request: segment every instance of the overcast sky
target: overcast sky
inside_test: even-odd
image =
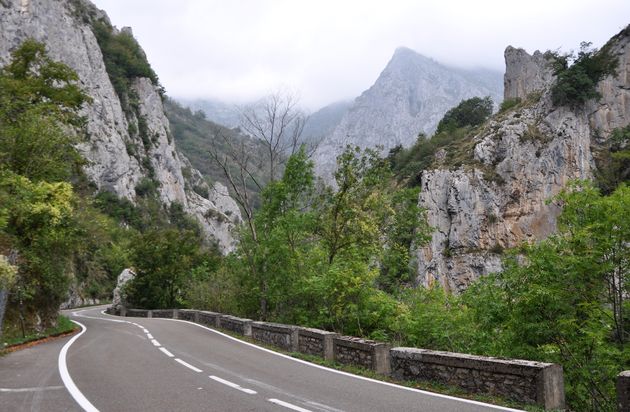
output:
[[[484,67],[504,71],[503,51],[507,45],[525,48],[528,52],[560,48],[564,51],[578,48],[581,41],[588,40],[598,47],[630,22],[630,0],[441,0],[435,1],[391,0],[383,1],[357,0],[93,0],[99,8],[105,9],[116,27],[130,26],[170,96],[184,98],[215,98],[231,103],[240,103],[255,99],[279,87],[288,87],[298,92],[304,105],[313,110],[337,100],[354,98],[371,85],[390,59],[396,47],[405,46],[445,64],[463,67]]]

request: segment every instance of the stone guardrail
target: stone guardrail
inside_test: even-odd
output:
[[[245,336],[251,337],[251,327],[252,319],[244,319],[229,315],[220,315],[218,319],[218,327]]]
[[[220,313],[187,309],[171,310],[145,310],[120,308],[108,310],[108,313],[137,317],[171,317],[205,325],[214,328],[221,328],[285,350],[319,356],[327,360],[364,367],[400,380],[418,380],[431,381],[456,386],[473,393],[494,394],[505,396],[521,402],[538,404],[546,409],[564,409],[564,390],[563,371],[560,365],[520,360],[503,359],[412,348],[392,348],[386,343],[352,337],[321,330],[274,323],[254,321]],[[617,384],[619,411],[630,412],[630,370],[618,375]]]
[[[298,327],[298,351],[305,354],[319,356],[330,361],[334,360],[333,337],[340,336],[336,333],[317,329]]]
[[[556,364],[519,360],[497,358],[412,348],[392,348],[391,353],[391,363],[392,375],[395,379],[432,381],[460,387],[472,393],[498,394],[521,402],[537,404],[547,409],[564,409],[564,384],[562,367]]]
[[[630,411],[630,370],[619,373],[617,377],[616,389],[617,391],[617,407],[619,412],[626,412]]]
[[[273,345],[287,351],[294,352],[298,350],[298,330],[296,326],[286,325],[274,323],[262,322],[251,322],[251,336],[253,340],[264,343]]]
[[[175,310],[173,309],[167,309],[163,310],[151,310],[151,317],[156,318],[175,318],[174,314]]]
[[[387,375],[390,373],[390,366],[389,353],[391,346],[386,343],[353,337],[347,336],[336,336],[332,338],[333,346],[334,360],[343,364],[351,364],[371,369],[379,373]]]

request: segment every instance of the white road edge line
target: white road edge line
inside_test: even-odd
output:
[[[255,390],[244,388],[237,384],[221,378],[210,374],[209,378],[210,378],[225,385],[251,395],[258,394]]]
[[[65,387],[63,386],[46,386],[42,387],[38,387],[16,388],[0,388],[0,393],[5,392],[9,393],[34,392],[40,392],[44,391],[53,390],[65,389]]]
[[[71,377],[68,371],[66,359],[68,350],[70,347],[87,329],[84,325],[76,321],[70,320],[74,323],[78,325],[82,328],[81,332],[76,335],[65,344],[59,353],[58,362],[58,368],[64,385],[70,394],[79,405],[82,408],[87,412],[98,412],[98,410],[81,392],[77,387]]]
[[[147,338],[150,339],[154,339],[154,337],[149,333],[147,333]]]
[[[170,357],[174,357],[174,355],[169,351],[165,348],[164,347],[160,347],[159,350],[163,352],[165,354]]]
[[[453,400],[469,404],[482,406],[502,411],[517,412],[523,412],[523,410],[509,408],[482,402],[431,392],[374,379],[361,376],[315,364],[264,348],[231,336],[208,327],[188,321],[179,319],[159,318],[165,321],[172,321],[186,323],[202,328],[231,340],[286,359],[312,367],[353,378],[396,388],[439,398]]]
[[[309,410],[289,403],[277,399],[271,398],[270,399],[266,399],[270,402],[284,407],[290,409],[300,412],[313,412]]]
[[[158,347],[162,346],[161,345],[157,340],[153,339],[152,338],[151,342],[154,346]]]
[[[179,363],[188,368],[198,373],[201,373],[202,371],[201,369],[194,367],[196,366],[191,365],[184,361],[178,358],[175,358],[174,360]]]

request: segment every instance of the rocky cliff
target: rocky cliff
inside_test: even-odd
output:
[[[240,221],[239,209],[223,186],[215,187],[208,199],[191,191],[182,174],[183,162],[173,143],[168,121],[165,115],[159,85],[147,78],[139,77],[132,79],[129,91],[137,103],[134,110],[130,111],[117,93],[108,74],[103,54],[94,32],[94,22],[101,22],[110,27],[108,16],[86,0],[2,0],[0,4],[0,65],[7,63],[11,51],[29,37],[44,43],[51,57],[65,63],[78,73],[81,85],[94,101],[83,109],[82,113],[87,119],[88,140],[80,145],[80,151],[88,161],[85,171],[89,179],[101,190],[107,190],[134,201],[137,187],[145,178],[156,181],[158,196],[165,207],[177,201],[190,214],[195,216],[203,226],[208,237],[216,240],[224,252],[232,249],[234,241],[230,233],[231,228]],[[144,132],[142,138],[137,131],[140,126]]]
[[[407,48],[399,48],[373,85],[354,101],[332,133],[323,140],[315,155],[316,168],[320,175],[327,175],[334,169],[336,158],[347,144],[356,145],[363,148],[381,146],[385,152],[396,145],[409,146],[415,142],[419,133],[429,134],[434,131],[439,121],[447,111],[464,99],[476,96],[491,96],[496,103],[502,99],[501,74],[483,70],[468,71],[444,66]]]
[[[473,153],[468,165],[454,170],[441,167],[423,173],[420,204],[427,209],[428,223],[436,229],[430,244],[415,251],[419,284],[429,285],[438,282],[450,290],[459,291],[481,275],[500,270],[502,250],[522,243],[543,239],[555,231],[559,207],[547,201],[562,190],[570,180],[592,178],[595,166],[593,151],[595,146],[607,140],[613,129],[627,126],[630,122],[630,26],[609,42],[611,52],[619,59],[616,76],[609,76],[597,85],[602,99],[590,101],[581,109],[572,110],[566,107],[557,107],[552,104],[550,88],[554,79],[545,57],[538,51],[531,56],[521,49],[508,47],[506,51],[505,98],[522,98],[522,103],[509,111],[495,115],[473,139]]]

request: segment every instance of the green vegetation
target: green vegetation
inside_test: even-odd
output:
[[[2,336],[2,340],[0,343],[0,355],[2,354],[2,350],[8,347],[27,343],[39,340],[44,338],[57,336],[74,331],[77,327],[74,323],[71,322],[69,318],[59,315],[56,322],[56,326],[45,329],[40,332],[35,332],[24,335],[17,329],[8,330],[6,334]]]
[[[594,156],[597,164],[596,181],[597,185],[604,194],[610,194],[622,183],[630,184],[630,126],[613,130],[607,142],[598,150],[594,150]]]
[[[148,62],[144,53],[131,33],[126,31],[116,32],[108,23],[98,20],[92,22],[92,28],[98,42],[103,55],[104,62],[111,81],[118,95],[123,102],[128,102],[131,80],[135,78],[149,78],[154,85],[158,86],[160,81]]]
[[[607,76],[615,74],[618,63],[617,57],[611,54],[609,45],[604,46],[601,50],[591,48],[591,43],[583,42],[577,55],[552,53],[554,70],[557,79],[552,89],[552,99],[554,104],[560,106],[565,105],[575,109],[580,107],[590,99],[601,97],[596,88],[598,82]]]
[[[256,180],[262,184],[266,181],[263,165],[263,157],[265,149],[260,141],[247,138],[236,130],[231,130],[205,119],[202,112],[192,112],[189,108],[185,108],[170,98],[166,98],[164,102],[165,111],[170,123],[171,128],[177,147],[190,161],[193,167],[201,172],[206,177],[208,185],[217,180],[227,187],[231,187],[220,166],[210,155],[211,151],[215,151],[221,159],[226,158],[232,160],[234,152],[243,148],[248,157],[252,159],[250,163],[261,166],[251,170]],[[252,181],[248,180],[248,194],[255,199],[254,206],[260,207],[260,189]],[[239,176],[240,171],[236,161],[230,161],[232,176]]]
[[[474,97],[466,100],[462,100],[457,106],[449,110],[439,122],[436,130],[436,134],[449,131],[468,126],[474,127],[482,124],[489,118],[492,113],[493,103],[491,98],[488,96],[484,98]]]
[[[517,98],[506,99],[500,104],[499,113],[503,113],[508,111],[513,108],[518,106],[522,101],[522,99],[517,97]]]

